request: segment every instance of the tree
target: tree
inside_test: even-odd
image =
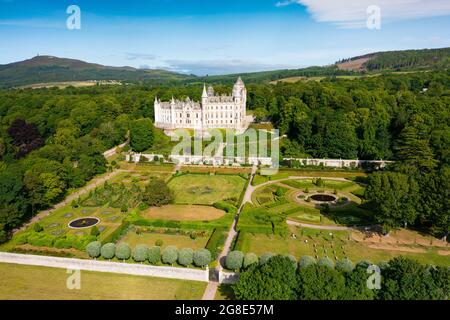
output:
[[[333,269],[335,266],[334,262],[329,258],[327,257],[323,257],[319,259],[317,264],[321,266],[325,266],[331,269]]]
[[[433,277],[432,268],[420,264],[416,261],[403,257],[397,257],[389,262],[388,266],[382,273],[383,278],[381,283],[380,298],[384,300],[438,300],[445,299],[445,294],[436,281],[435,277]]]
[[[346,293],[345,282],[345,278],[340,272],[328,266],[319,264],[315,264],[304,268],[300,268],[297,276],[298,286],[296,290],[297,296],[299,300],[338,300],[343,298]]]
[[[194,252],[191,248],[187,248],[179,251],[178,256],[178,263],[183,266],[187,266],[186,267],[192,264],[193,262],[193,258]]]
[[[14,146],[18,147],[18,150],[16,154],[16,158],[19,159],[24,157],[32,151],[38,149],[44,145],[44,141],[41,136],[37,127],[35,124],[28,124],[25,120],[21,119],[15,119],[12,123],[8,129],[8,133],[12,139],[12,142]]]
[[[156,206],[158,207],[172,203],[174,199],[173,191],[169,189],[166,182],[160,179],[152,179],[148,185],[146,186],[142,196],[144,202],[150,206]]]
[[[271,259],[264,264],[254,264],[241,273],[239,282],[232,286],[235,295],[238,300],[290,300],[295,298],[296,278],[296,267],[288,257],[276,256]]]
[[[162,261],[163,263],[172,265],[177,261],[178,257],[178,249],[174,246],[167,246],[162,252]]]
[[[404,227],[414,222],[418,214],[417,209],[418,189],[418,185],[414,178],[400,173],[390,172],[378,172],[369,176],[368,182],[368,186],[365,192],[365,197],[370,203],[374,211],[377,222],[383,225],[387,231],[391,228]]]
[[[132,254],[132,257],[135,262],[141,262],[141,263],[146,261],[148,257],[149,248],[145,245],[141,244],[136,246]]]
[[[209,250],[205,249],[198,249],[194,254],[194,264],[198,267],[204,267],[208,265],[212,260],[211,254]]]
[[[140,119],[135,121],[131,123],[130,130],[131,146],[134,151],[138,152],[142,152],[150,148],[153,144],[154,136],[154,132],[153,134],[154,129],[153,124],[150,119]]]
[[[130,259],[131,255],[131,249],[128,244],[124,243],[120,243],[116,248],[116,257],[120,260],[126,260]]]
[[[114,258],[116,250],[116,247],[114,243],[108,243],[104,245],[103,245],[101,249],[101,256],[105,259],[111,260],[110,259]]]
[[[250,267],[250,266],[254,264],[258,264],[259,260],[257,255],[253,253],[247,253],[244,258],[243,265],[244,268],[246,269]]]
[[[225,264],[227,268],[227,269],[236,271],[240,269],[242,267],[244,258],[244,254],[240,251],[232,251],[227,255]]]
[[[153,246],[155,247],[150,248],[148,252],[148,260],[151,264],[155,265],[161,262],[161,248],[158,246]]]
[[[415,125],[408,125],[401,133],[395,147],[396,157],[399,161],[398,165],[401,169],[405,167],[411,167],[423,172],[430,172],[437,166],[437,162],[434,158],[433,153],[428,140],[419,130]]]
[[[309,266],[317,263],[316,259],[314,257],[305,255],[307,256],[302,256],[299,261],[298,266],[299,264],[299,268],[305,268]]]
[[[259,262],[262,265],[268,262],[271,258],[275,256],[273,253],[268,252],[264,254],[260,257]]]
[[[352,261],[350,259],[346,258],[339,260],[336,262],[336,266],[335,266],[337,270],[345,272],[350,272],[354,269],[354,265]]]
[[[102,246],[101,242],[97,241],[89,243],[86,247],[86,251],[91,258],[98,258],[101,254],[101,250]]]

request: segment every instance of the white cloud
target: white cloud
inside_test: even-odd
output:
[[[317,21],[322,22],[330,22],[345,28],[358,28],[366,26],[366,21],[369,16],[367,12],[368,7],[374,5],[380,7],[382,20],[384,22],[420,18],[450,15],[450,0],[291,0],[277,2],[276,7],[282,7],[290,4],[297,3],[306,6],[308,10]]]

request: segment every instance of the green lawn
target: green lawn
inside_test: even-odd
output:
[[[169,246],[175,246],[180,249],[185,248],[191,248],[195,250],[205,247],[209,239],[210,234],[208,233],[203,237],[197,237],[195,240],[191,239],[189,235],[173,234],[146,233],[139,235],[134,231],[129,231],[121,240],[120,242],[124,242],[128,244],[133,248],[137,245],[141,244],[145,244],[150,247],[155,246],[156,240],[162,240],[163,242],[162,248]]]
[[[0,264],[0,300],[126,300],[200,300],[206,287],[206,283],[188,281],[115,274],[81,271],[81,290],[68,290],[66,286],[68,275],[65,269],[5,264]]]
[[[232,198],[238,200],[246,184],[246,180],[240,176],[226,175],[211,175],[187,174],[175,178],[170,181],[169,186],[175,193],[175,202],[178,204],[196,204],[211,205],[219,201]]]
[[[413,246],[410,248],[418,248],[425,249],[424,253],[398,251],[377,249],[371,248],[367,245],[353,240],[349,240],[349,233],[345,231],[332,231],[333,238],[329,235],[330,231],[322,231],[304,228],[289,227],[289,232],[287,236],[255,234],[244,232],[240,234],[235,249],[245,252],[252,252],[259,255],[269,252],[277,254],[290,254],[298,258],[304,255],[318,256],[319,257],[328,256],[334,260],[334,250],[339,260],[348,256],[354,263],[365,259],[375,263],[389,260],[396,256],[405,256],[419,261],[422,263],[450,266],[450,259],[446,256],[439,255],[434,247],[425,248],[421,246]],[[317,244],[317,253],[314,249],[314,244]],[[296,234],[296,239],[292,238],[292,234]]]

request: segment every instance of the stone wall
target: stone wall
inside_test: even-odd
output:
[[[163,267],[140,264],[100,261],[53,257],[6,253],[0,252],[0,262],[5,263],[37,266],[89,271],[114,273],[165,278],[187,280],[194,281],[209,282],[209,269],[203,270],[185,268]]]

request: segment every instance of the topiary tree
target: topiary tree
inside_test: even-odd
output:
[[[86,251],[91,258],[98,258],[101,254],[101,250],[102,246],[101,242],[97,241],[89,243],[86,247]]]
[[[155,241],[155,245],[158,247],[162,247],[164,242],[162,241],[164,240],[158,239]]]
[[[131,249],[128,244],[125,243],[121,243],[117,246],[116,251],[116,257],[121,260],[126,260],[130,259],[131,255]]]
[[[128,205],[127,204],[123,204],[121,207],[121,212],[123,213],[127,213],[128,211]]]
[[[114,243],[107,243],[101,247],[101,256],[105,259],[111,260],[110,259],[114,258],[116,249],[116,247]]]
[[[172,265],[177,261],[178,257],[178,249],[174,246],[169,246],[162,251],[162,261],[163,263]]]
[[[148,256],[148,253],[149,249],[147,245],[142,244],[136,246],[132,254],[132,257],[135,262],[141,262],[141,263],[147,260]]]
[[[97,226],[93,226],[95,227],[92,227],[90,234],[92,236],[98,237],[100,235],[100,231]]]
[[[326,266],[333,269],[335,265],[334,264],[334,263],[330,258],[326,257],[321,257],[323,258],[319,259],[318,264],[322,266]]]
[[[159,246],[155,246],[155,247],[150,248],[148,252],[148,260],[151,264],[155,265],[161,262],[161,249]]]
[[[260,257],[259,261],[261,265],[265,264],[267,262],[273,257],[274,257],[274,254],[269,252],[264,254]]]
[[[187,248],[179,251],[178,256],[178,263],[183,266],[187,266],[186,267],[192,264],[193,262],[193,258],[194,252],[191,248]]]
[[[347,257],[336,262],[336,269],[342,271],[346,272],[350,272],[354,269],[354,265],[352,261],[349,259]]]
[[[245,269],[254,264],[257,264],[259,261],[258,256],[256,254],[252,253],[247,253],[244,258],[243,265],[243,266]]]
[[[225,264],[227,268],[228,269],[237,271],[238,270],[242,267],[244,258],[244,254],[240,251],[233,251],[229,253],[226,258]]]
[[[205,249],[199,249],[201,250],[197,250],[194,254],[194,264],[198,267],[204,267],[208,265],[212,260],[211,254],[209,250]]]
[[[305,255],[300,258],[298,265],[300,269],[302,269],[308,267],[308,266],[316,264],[317,262],[315,258],[311,256]]]
[[[39,223],[35,223],[33,226],[34,231],[38,233],[42,232],[44,229]]]

